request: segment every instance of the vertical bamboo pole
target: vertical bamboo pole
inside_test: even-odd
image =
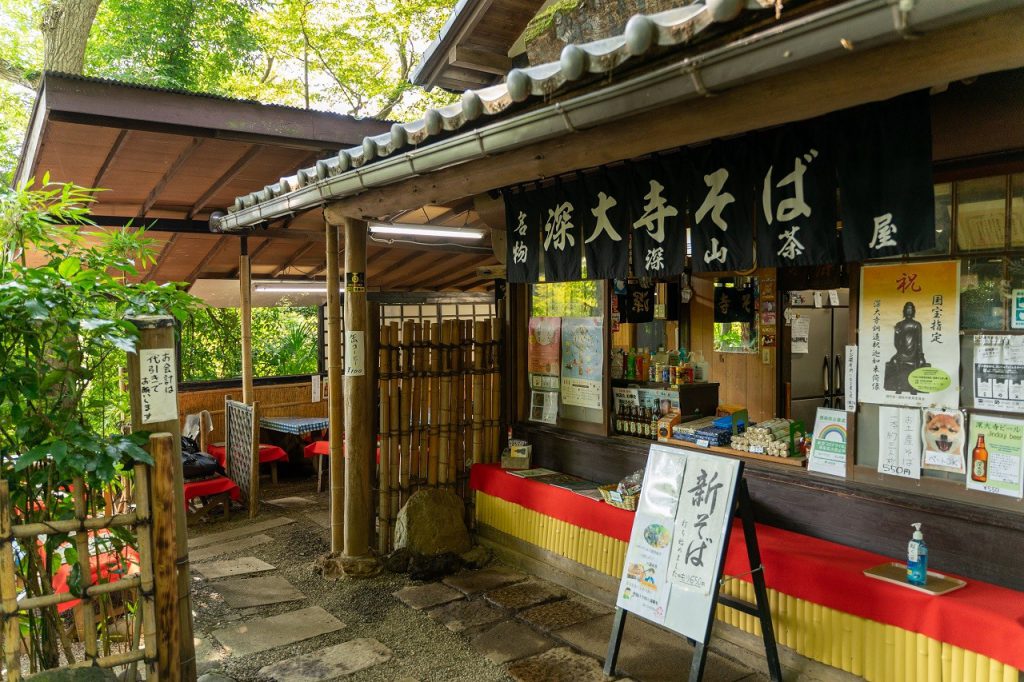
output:
[[[78,555],[78,563],[80,571],[83,597],[78,606],[82,617],[85,659],[94,665],[98,654],[95,615],[93,603],[88,591],[92,584],[92,572],[88,536],[87,532],[80,530],[74,533],[74,542]],[[73,500],[75,517],[79,524],[83,524],[88,515],[87,502],[87,494],[83,478],[79,476],[73,478]],[[173,585],[173,575],[168,579]],[[173,570],[173,560],[171,566]]]
[[[181,680],[194,680],[196,676],[190,591],[191,583],[185,515],[184,486],[180,452],[180,425],[177,418],[159,422],[143,424],[141,406],[139,354],[128,354],[129,393],[133,431],[166,432],[172,435],[172,454],[170,458],[174,479],[173,500],[168,502],[175,515],[175,563],[177,570],[177,611],[179,620],[180,645],[178,649]],[[165,349],[174,352],[174,319],[169,316],[141,316],[129,319],[140,331],[139,349]],[[150,505],[155,508],[160,502],[151,494]]]
[[[401,462],[400,480],[401,490],[401,504],[405,503],[410,494],[412,476],[414,471],[411,441],[411,424],[413,368],[412,364],[414,329],[412,320],[406,320],[403,324],[400,350],[401,358],[400,424]]]
[[[240,237],[240,246],[239,278],[240,294],[241,342],[242,378],[242,389],[243,393],[242,402],[251,405],[254,398],[251,335],[252,310],[251,303],[251,272],[247,244],[247,237]]]
[[[348,344],[347,348],[358,346],[359,357],[350,357],[346,351],[345,394],[345,488],[344,493],[345,511],[344,551],[348,559],[369,557],[369,519],[372,512],[372,495],[370,479],[370,466],[374,451],[374,437],[370,406],[372,395],[366,370],[367,352],[365,337],[368,330],[368,311],[365,285],[367,226],[364,221],[345,217],[345,262],[346,278],[345,333],[349,339],[356,342]]]
[[[389,552],[391,545],[390,509],[390,451],[391,437],[389,384],[391,369],[390,339],[388,326],[380,325],[379,330],[379,410],[380,454],[378,468],[378,519],[379,523],[378,540],[378,552],[383,555]]]
[[[457,462],[459,457],[462,414],[460,397],[461,385],[462,320],[455,319],[451,321],[451,348],[449,352],[450,394],[449,393],[450,405],[448,460],[447,487],[450,489],[456,485]]]
[[[490,319],[491,330],[488,357],[489,374],[487,383],[490,400],[490,408],[488,412],[489,437],[487,441],[490,452],[486,461],[493,462],[499,462],[502,448],[501,400],[502,392],[500,365],[501,361],[502,320],[499,316]]]
[[[401,442],[400,429],[401,412],[400,405],[400,355],[399,351],[400,335],[397,321],[390,323],[388,328],[390,349],[390,359],[392,370],[389,385],[389,402],[391,433],[390,462],[390,475],[389,479],[390,497],[389,520],[393,528],[396,521],[400,505]]]
[[[156,643],[157,657],[161,680],[177,680],[182,678],[176,654],[181,643],[180,619],[177,612],[178,604],[174,591],[173,578],[174,572],[176,511],[173,506],[174,466],[172,459],[174,455],[172,436],[168,433],[158,433],[150,437],[151,452],[154,460],[153,476],[151,480],[153,523],[152,528],[157,628],[158,635]]]
[[[474,326],[473,343],[473,369],[472,382],[473,386],[472,395],[473,416],[472,433],[472,448],[473,464],[484,462],[484,409],[485,405],[484,378],[484,357],[486,349],[485,340],[486,321],[477,321]]]
[[[21,680],[20,653],[21,647],[19,621],[17,615],[17,589],[15,575],[9,485],[7,480],[0,480],[0,596],[3,605],[4,653],[8,680],[15,682]]]
[[[158,658],[152,654],[157,647],[156,606],[154,579],[154,559],[152,538],[154,529],[151,508],[150,483],[147,464],[136,464],[134,468],[135,473],[134,490],[136,512],[139,524],[135,528],[139,547],[140,565],[140,590],[142,605],[142,619],[141,628],[143,637],[146,663],[146,680],[159,680]],[[139,628],[140,624],[136,623],[135,628]]]
[[[423,449],[421,445],[424,392],[424,381],[422,368],[423,352],[423,325],[417,321],[414,326],[410,363],[412,379],[411,405],[412,409],[411,420],[411,437],[412,469],[410,478],[413,492],[419,487],[423,477],[423,469],[421,457]]]
[[[471,335],[471,321],[460,321],[456,322],[458,333],[458,345],[456,350],[457,364],[455,406],[457,424],[456,451],[451,460],[450,480],[458,492],[461,475],[465,467],[469,419],[467,417],[469,406],[467,399],[469,384],[469,378],[466,372],[469,366],[468,346]]]
[[[343,550],[344,539],[345,483],[344,479],[345,445],[345,421],[343,413],[343,380],[341,318],[342,314],[339,257],[339,226],[326,221],[325,227],[326,237],[325,244],[327,269],[326,273],[328,346],[327,351],[328,371],[329,419],[329,474],[331,529],[331,552],[338,553]]]
[[[437,482],[439,486],[446,487],[448,482],[451,408],[451,354],[450,347],[452,340],[454,326],[450,320],[444,320],[441,324],[441,342],[439,347],[440,363],[440,387],[439,420],[440,437],[438,447],[438,463]]]
[[[429,341],[430,345],[430,380],[428,409],[429,429],[429,441],[427,479],[428,487],[437,487],[439,477],[440,419],[441,347],[443,323],[432,323],[430,327]]]
[[[471,393],[472,389],[472,364],[474,324],[473,319],[463,321],[463,329],[461,349],[461,387],[460,396],[461,430],[460,439],[461,447],[460,456],[457,462],[457,476],[459,487],[459,494],[465,498],[463,487],[466,478],[467,462],[472,462],[472,439],[471,430],[473,406]]]

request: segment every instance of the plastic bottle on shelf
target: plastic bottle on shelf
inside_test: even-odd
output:
[[[626,357],[626,362],[625,379],[636,379],[636,348],[630,348],[627,356]]]
[[[646,359],[643,347],[638,349],[636,357],[635,379],[642,381],[647,381],[648,377],[647,374]]]
[[[709,365],[704,358],[702,351],[696,351],[692,354],[694,355],[693,366],[693,381],[696,383],[703,383],[708,381]]]
[[[667,364],[670,366],[678,366],[680,363],[680,357],[678,351],[674,350],[669,351],[667,355]]]

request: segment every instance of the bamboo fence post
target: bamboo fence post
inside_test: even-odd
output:
[[[154,462],[153,476],[151,481],[153,522],[153,556],[157,629],[159,635],[156,643],[160,680],[177,680],[182,678],[177,654],[182,635],[178,613],[179,604],[174,589],[176,512],[173,493],[174,479],[172,457],[174,453],[172,436],[168,433],[158,433],[150,437],[151,451]]]
[[[474,324],[473,318],[464,322],[463,327],[461,380],[462,388],[460,394],[462,419],[461,434],[461,455],[457,463],[457,477],[460,495],[465,497],[464,482],[466,477],[467,463],[472,461],[472,423],[473,407],[472,398],[473,376],[472,372],[474,348],[473,344]]]
[[[484,416],[484,340],[485,322],[477,321],[474,325],[474,346],[473,367],[474,371],[472,377],[473,387],[472,394],[473,416],[472,437],[473,451],[473,464],[484,462],[484,426],[483,422]]]
[[[142,621],[141,626],[146,656],[147,680],[159,680],[158,658],[152,654],[157,647],[158,637],[156,623],[156,605],[153,566],[154,562],[153,547],[153,520],[150,499],[150,483],[147,466],[143,464],[136,464],[134,468],[135,474],[134,485],[137,521],[136,530],[140,559],[140,593],[142,605]],[[141,627],[136,623],[137,630]]]
[[[429,437],[427,483],[429,487],[437,487],[439,478],[440,398],[440,373],[441,369],[440,358],[443,323],[431,323],[430,328],[430,380],[428,410],[429,430]]]
[[[74,542],[78,555],[77,562],[80,570],[82,590],[82,598],[78,607],[82,616],[85,659],[93,666],[98,655],[97,648],[95,614],[89,589],[92,585],[92,571],[90,561],[90,555],[88,533],[82,525],[74,534]],[[74,514],[77,521],[82,524],[88,515],[86,489],[83,477],[73,477],[74,490],[73,494]]]
[[[401,462],[400,478],[401,494],[401,505],[407,501],[411,491],[411,479],[414,469],[412,453],[411,434],[412,385],[413,381],[412,360],[414,329],[412,320],[405,320],[402,327],[400,352],[401,360],[400,424]]]
[[[20,655],[21,644],[17,600],[17,589],[15,577],[9,484],[7,480],[0,480],[0,596],[3,608],[4,652],[8,680],[15,682],[21,680]]]
[[[411,437],[412,467],[411,477],[412,491],[417,490],[422,482],[424,471],[423,465],[422,428],[424,393],[424,379],[422,366],[423,354],[423,322],[416,322],[414,326],[413,345],[411,353],[412,393]]]
[[[328,337],[327,348],[329,431],[329,469],[331,552],[340,554],[344,547],[345,477],[345,423],[343,397],[344,369],[342,365],[343,360],[342,317],[339,233],[338,225],[325,220],[326,282],[327,291],[326,322]]]
[[[390,547],[390,481],[390,407],[389,384],[391,369],[390,363],[389,334],[387,325],[381,325],[379,329],[379,380],[380,402],[379,408],[380,418],[380,454],[378,468],[378,514],[379,526],[378,549],[381,554],[386,554]]]
[[[251,300],[252,288],[250,262],[248,252],[247,237],[242,236],[240,240],[239,275],[240,295],[240,315],[242,379],[243,402],[250,405],[254,399],[253,372],[251,343],[252,309]]]
[[[500,459],[501,445],[502,441],[501,406],[502,389],[500,368],[502,355],[501,350],[502,330],[501,317],[495,317],[490,320],[491,330],[490,343],[488,351],[489,363],[489,374],[487,383],[489,387],[490,407],[488,418],[490,437],[488,442],[490,449],[488,461],[497,463]]]
[[[389,522],[393,528],[396,521],[400,505],[400,474],[401,458],[400,421],[401,417],[400,396],[400,380],[399,349],[400,335],[397,320],[389,323],[389,336],[391,372],[389,382],[390,437],[390,459],[389,464],[390,470],[389,483],[390,497]]]
[[[439,428],[440,434],[438,449],[438,459],[437,482],[439,486],[446,486],[448,481],[451,405],[451,358],[450,347],[452,336],[453,326],[450,320],[442,320],[441,341],[439,348],[440,364]]]
[[[461,370],[462,336],[462,320],[451,320],[452,332],[449,369],[451,374],[450,401],[450,428],[447,486],[450,490],[456,485],[457,463],[459,455],[462,420],[460,395],[462,379]]]

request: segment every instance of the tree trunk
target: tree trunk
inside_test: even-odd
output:
[[[81,74],[83,70],[86,45],[101,0],[50,0],[44,9],[41,26],[44,42],[44,70],[75,74]]]

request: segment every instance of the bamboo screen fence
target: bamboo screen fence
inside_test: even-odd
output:
[[[3,620],[3,659],[7,680],[14,682],[22,679],[22,660],[26,647],[21,630],[22,620],[33,614],[46,620],[45,609],[78,600],[84,658],[76,660],[60,618],[48,625],[57,629],[68,667],[126,667],[125,680],[136,680],[140,661],[146,668],[145,680],[156,681],[179,679],[177,644],[179,639],[174,523],[161,522],[174,516],[161,507],[159,523],[153,523],[153,501],[169,498],[172,502],[173,471],[170,467],[173,445],[169,434],[151,435],[151,451],[159,466],[155,469],[141,463],[134,467],[134,508],[124,513],[90,516],[88,512],[89,495],[83,479],[73,480],[74,518],[13,525],[10,489],[7,480],[0,480],[0,614]],[[26,551],[34,551],[41,537],[55,534],[69,534],[77,553],[76,563],[81,585],[79,593],[50,593],[35,597],[19,596],[19,575],[16,565],[15,542]],[[99,572],[96,544],[90,549],[90,537],[111,529],[124,529],[135,533],[137,540],[138,572],[119,576],[117,581],[92,583],[94,575]],[[109,623],[97,623],[95,608],[103,599],[119,592],[125,603],[135,601],[134,618],[123,651],[101,650],[97,625],[107,627]],[[161,483],[154,479],[170,477]]]
[[[379,369],[379,445],[378,490],[379,549],[383,554],[392,550],[394,529],[399,509],[414,492],[422,488],[450,489],[469,503],[468,472],[471,464],[497,462],[500,457],[500,421],[501,387],[499,371],[500,326],[498,317],[485,319],[411,320],[384,322],[380,328],[378,349]]]

